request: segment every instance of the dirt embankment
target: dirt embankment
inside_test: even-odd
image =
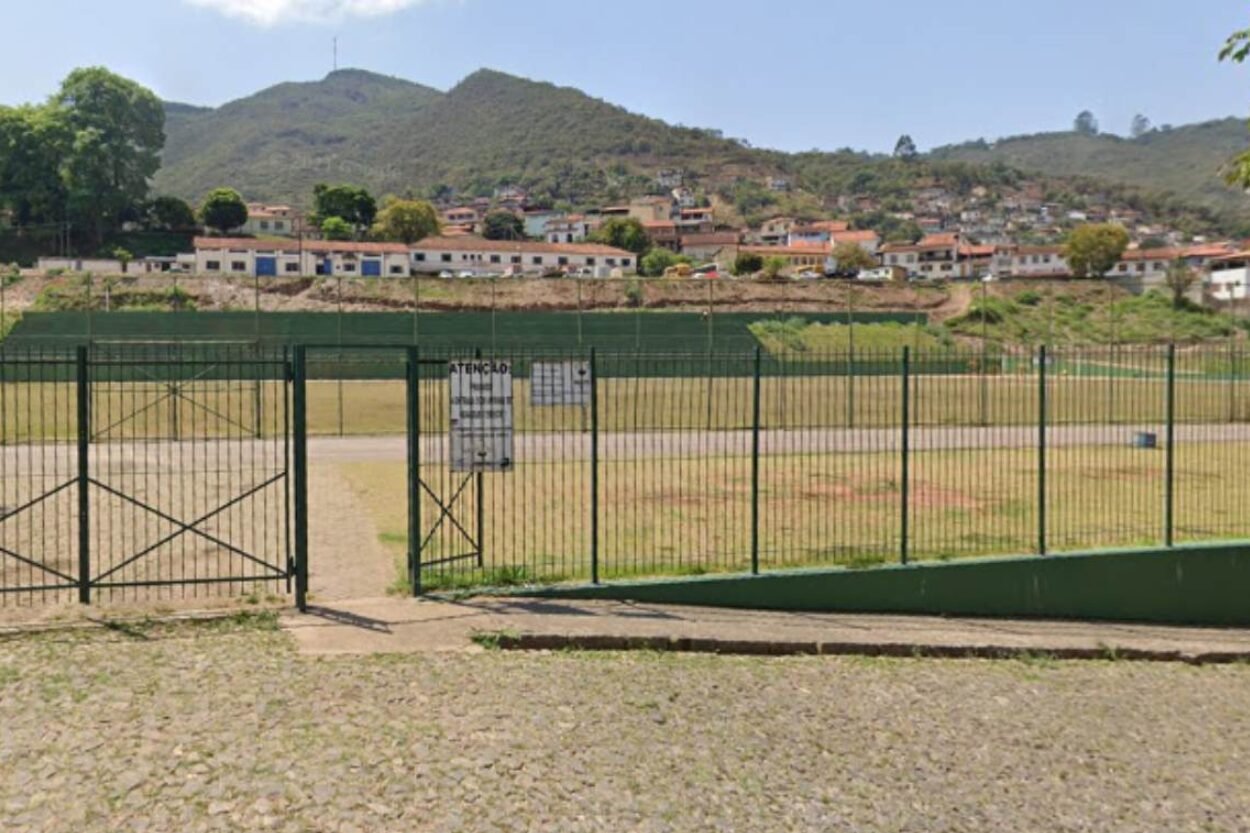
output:
[[[859,284],[830,280],[771,282],[738,280],[668,279],[580,280],[558,279],[329,279],[325,278],[265,279],[190,276],[169,274],[110,277],[27,273],[21,280],[4,288],[7,311],[92,309],[96,310],[161,309],[296,311],[405,311],[417,306],[424,311],[548,310],[704,310],[710,308],[724,312],[822,312],[846,310],[924,312],[940,322],[968,311],[979,290],[978,285]],[[998,297],[1025,291],[1104,296],[1124,291],[1091,282],[1061,282],[1029,281],[990,284],[985,290]]]

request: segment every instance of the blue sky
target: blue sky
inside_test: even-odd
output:
[[[1233,0],[943,0],[789,0],[773,3],[714,0],[378,0],[11,0],[5,3],[5,70],[0,73],[0,104],[43,99],[74,66],[101,64],[141,81],[168,99],[204,104],[220,104],[281,81],[320,79],[331,67],[331,38],[339,36],[341,66],[359,67],[445,88],[482,66],[569,86],[670,122],[717,128],[760,146],[797,150],[850,146],[884,152],[905,131],[923,148],[968,139],[1066,128],[1080,109],[1093,109],[1107,132],[1126,133],[1132,116],[1140,111],[1157,123],[1179,124],[1250,112],[1250,68],[1217,63],[1216,52],[1229,31],[1250,25],[1250,4]]]

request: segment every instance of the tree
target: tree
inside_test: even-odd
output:
[[[645,276],[659,277],[664,275],[668,268],[681,264],[688,264],[692,261],[687,257],[678,255],[665,248],[659,247],[653,249],[640,259],[638,266],[639,273]]]
[[[8,208],[16,225],[64,221],[66,194],[61,167],[70,143],[70,135],[62,109],[50,105],[37,107],[0,108],[0,208]]]
[[[910,135],[904,134],[897,141],[894,150],[893,155],[897,158],[907,161],[911,161],[918,157],[918,150],[913,140]]]
[[[853,272],[857,273],[862,270],[874,268],[878,266],[877,260],[859,245],[849,242],[845,242],[836,245],[833,250],[832,255],[839,272]]]
[[[1063,249],[1063,255],[1073,274],[1078,277],[1103,277],[1121,258],[1129,243],[1129,235],[1123,227],[1113,224],[1085,224],[1074,229],[1068,236]]]
[[[382,239],[399,242],[410,245],[424,238],[438,234],[441,229],[438,213],[430,202],[419,200],[402,200],[390,197],[383,201],[383,206],[378,215],[373,234]]]
[[[217,188],[208,194],[200,210],[200,220],[208,227],[223,235],[244,225],[248,218],[247,206],[240,194],[232,188]]]
[[[591,241],[600,243],[629,251],[640,257],[647,253],[651,246],[651,241],[641,222],[637,218],[629,217],[627,218],[612,218],[604,223],[589,236]]]
[[[1172,294],[1172,304],[1175,309],[1182,309],[1186,304],[1188,294],[1199,278],[1197,271],[1185,263],[1183,259],[1178,258],[1169,265],[1165,277],[1165,281]]]
[[[146,214],[148,226],[168,231],[191,229],[196,225],[194,212],[186,202],[178,198],[169,196],[162,196],[154,199],[148,207]]]
[[[736,255],[730,272],[736,276],[753,275],[763,269],[763,258],[760,254],[741,252]]]
[[[314,223],[321,227],[329,218],[339,218],[349,225],[355,235],[373,226],[378,212],[376,200],[363,188],[351,185],[330,185],[321,183],[314,186]]]
[[[1219,59],[1242,63],[1250,56],[1250,29],[1242,29],[1231,34],[1219,52]],[[1250,151],[1245,151],[1232,159],[1226,169],[1225,178],[1228,184],[1250,189]],[[1170,125],[1164,125],[1164,130],[1170,130]]]
[[[150,179],[160,167],[159,156],[165,142],[163,105],[154,93],[135,82],[98,67],[71,71],[52,100],[52,105],[62,109],[71,138],[61,169],[66,191],[68,211],[79,225],[92,230],[96,242],[102,241],[105,231],[119,226],[124,213],[146,199]]]
[[[1092,112],[1088,110],[1084,110],[1074,119],[1074,131],[1079,134],[1091,136],[1097,135],[1099,131],[1098,121]]]
[[[133,253],[122,247],[116,247],[111,252],[111,256],[119,262],[123,274],[127,272],[129,263],[134,259]]]
[[[487,214],[483,221],[483,237],[489,240],[521,240],[525,238],[524,224],[521,218],[511,212],[503,210],[497,210]]]
[[[1136,114],[1132,120],[1130,131],[1133,138],[1140,138],[1153,130],[1150,120],[1145,116],[1141,114]]]
[[[333,241],[344,241],[351,240],[355,235],[355,230],[349,222],[340,217],[332,216],[323,220],[320,225],[320,230],[325,239]]]
[[[788,265],[784,258],[777,256],[772,256],[765,259],[763,265],[764,278],[768,280],[778,280]]]

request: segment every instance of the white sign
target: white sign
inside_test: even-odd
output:
[[[450,402],[451,470],[461,472],[506,471],[513,467],[513,387],[512,368],[510,362],[483,360],[449,361]]]
[[[531,374],[531,404],[537,406],[584,406],[590,404],[592,382],[589,361],[572,361],[570,362],[533,362]]]

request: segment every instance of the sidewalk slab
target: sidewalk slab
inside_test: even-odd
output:
[[[824,614],[714,609],[607,601],[546,600],[506,597],[455,601],[388,598],[341,602],[283,616],[282,623],[304,655],[319,656],[481,650],[479,642],[505,649],[665,650],[758,655],[849,655],[971,657],[1051,656],[1058,659],[1115,658],[1200,663],[1250,661],[1250,630],[1161,626],[1099,622],[982,619],[854,614]]]

